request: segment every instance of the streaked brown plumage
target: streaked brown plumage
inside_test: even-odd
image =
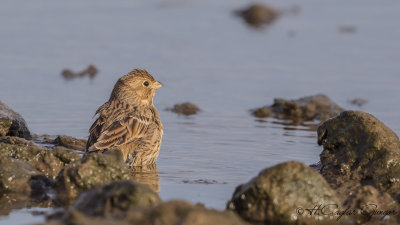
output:
[[[99,115],[89,130],[89,136],[86,148],[86,152],[102,152],[112,149],[117,149],[121,150],[124,160],[130,166],[136,166],[147,165],[155,163],[159,153],[163,131],[163,127],[157,111],[153,104],[153,98],[156,90],[163,85],[154,79],[146,70],[136,69],[126,75],[121,77],[115,85],[108,101],[98,108],[95,114]]]

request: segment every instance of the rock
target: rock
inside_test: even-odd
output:
[[[181,201],[172,201],[164,203],[152,208],[148,208],[133,210],[129,212],[127,220],[132,224],[151,225],[161,224],[168,225],[207,225],[211,224],[232,225],[241,225],[248,224],[243,221],[237,216],[233,213],[228,211],[222,212],[214,210],[207,209],[201,204],[194,205]]]
[[[168,108],[165,110],[170,111],[171,111],[176,113],[180,115],[182,114],[187,116],[195,114],[201,111],[197,106],[189,102],[184,102],[186,103],[175,104],[173,108]]]
[[[89,217],[75,209],[71,210],[63,217],[61,221],[51,221],[45,225],[55,224],[82,225],[91,225],[89,224],[104,225],[121,224],[126,225],[130,224],[151,225],[209,225],[213,224],[218,225],[246,225],[247,223],[243,221],[236,215],[232,212],[226,211],[219,211],[207,209],[201,204],[194,205],[181,201],[169,201],[171,202],[162,203],[152,207],[148,207],[132,208],[126,212],[124,216],[119,218],[105,217],[107,218],[99,217]]]
[[[256,109],[252,110],[252,114],[257,117],[261,118],[268,117],[272,117],[287,120],[291,120],[295,122],[299,122],[317,120],[323,121],[339,114],[343,109],[333,102],[327,96],[322,94],[312,96],[304,97],[296,100],[274,99],[274,104],[270,106],[266,106]]]
[[[91,80],[92,79],[97,75],[98,71],[98,70],[94,65],[90,64],[87,69],[83,70],[79,72],[74,72],[68,69],[66,69],[62,71],[62,76],[65,78],[63,79],[69,80],[78,77],[82,77],[89,76]]]
[[[348,196],[348,197],[344,204],[344,209],[348,208],[351,210],[356,210],[353,216],[355,224],[368,224],[372,225],[375,224],[398,224],[400,215],[398,213],[400,209],[398,203],[393,200],[389,194],[385,193],[381,193],[373,187],[369,185],[359,188]],[[383,213],[376,213],[381,212]]]
[[[0,137],[0,149],[2,153],[14,159],[24,162],[34,169],[38,174],[42,174],[52,179],[56,179],[55,178],[64,166],[78,162],[81,158],[78,153],[70,149],[67,149],[63,147],[57,147],[53,149],[48,149],[41,147],[30,141],[21,138],[15,137]]]
[[[127,180],[131,178],[127,169],[122,159],[122,155],[120,151],[107,151],[107,154],[91,154],[85,155],[81,161],[77,165],[67,166],[57,175],[55,187],[57,192],[57,201],[61,204],[69,204],[82,192],[92,189],[101,185],[110,183],[114,181]]]
[[[393,197],[400,195],[400,142],[398,136],[389,128],[376,118],[370,114],[358,111],[344,111],[338,116],[324,122],[318,128],[318,144],[322,145],[324,149],[320,156],[322,167],[321,172],[334,189],[342,186],[346,186],[350,188],[362,185],[371,185],[382,192],[388,192]]]
[[[161,200],[157,194],[146,185],[132,182],[130,181],[118,181],[97,188],[87,192],[82,193],[74,203],[72,207],[82,213],[88,216],[113,216],[118,217],[127,211],[134,208],[141,207],[153,206],[160,203]]]
[[[244,9],[238,10],[235,11],[235,14],[242,17],[247,24],[254,27],[261,27],[262,25],[266,25],[270,24],[275,21],[278,17],[279,16],[279,12],[265,5],[261,4],[253,4]]]
[[[361,98],[356,98],[348,100],[349,103],[353,105],[359,106],[360,107],[366,104],[367,102],[368,104],[368,100]]]
[[[27,164],[19,160],[11,158],[11,157],[4,154],[0,154],[0,196],[6,193],[20,193],[24,194],[29,195],[31,190],[30,188],[29,181],[31,177],[36,171],[31,167]]]
[[[26,139],[30,139],[31,135],[27,125],[25,121],[20,114],[17,113],[7,106],[7,105],[0,101],[0,136],[15,136],[22,137]]]
[[[86,140],[74,138],[74,137],[62,135],[59,135],[53,142],[53,144],[60,146],[64,146],[64,147],[76,150],[85,151],[86,145]]]
[[[310,212],[306,210],[312,208],[321,204],[322,206],[335,204],[337,208],[341,209],[341,203],[334,192],[329,185],[320,174],[311,168],[299,162],[292,161],[276,165],[276,166],[265,169],[259,173],[259,175],[248,182],[237,187],[231,199],[227,204],[227,208],[233,210],[240,215],[243,219],[256,224],[315,224],[316,220],[325,224],[328,222],[337,222],[335,217],[310,215]]]
[[[342,25],[344,26],[339,26],[338,28],[338,32],[343,34],[347,34],[354,33],[357,31],[357,27],[353,25]]]

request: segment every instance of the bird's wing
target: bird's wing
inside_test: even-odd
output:
[[[88,151],[94,151],[113,148],[121,145],[126,144],[136,139],[144,137],[144,135],[149,126],[150,122],[149,118],[143,116],[133,115],[129,115],[125,117],[115,121],[106,127],[105,126],[106,123],[102,122],[102,118],[97,119],[90,129],[90,134],[87,147]]]

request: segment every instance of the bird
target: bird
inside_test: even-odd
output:
[[[86,153],[103,153],[109,150],[113,150],[117,149],[122,152],[123,160],[130,167],[134,167],[155,164],[159,154],[160,150],[163,133],[163,127],[158,112],[153,103],[155,93],[163,84],[155,80],[152,75],[143,69],[134,69],[134,70],[119,78],[112,90],[109,100],[99,107],[95,113],[98,117],[90,127],[88,140],[86,146]]]

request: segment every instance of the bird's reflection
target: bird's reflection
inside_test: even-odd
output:
[[[131,167],[130,170],[132,176],[134,180],[138,182],[143,184],[147,184],[151,189],[157,192],[159,192],[160,188],[159,179],[159,175],[158,170],[156,164],[150,164],[152,165],[148,165],[137,167]]]

